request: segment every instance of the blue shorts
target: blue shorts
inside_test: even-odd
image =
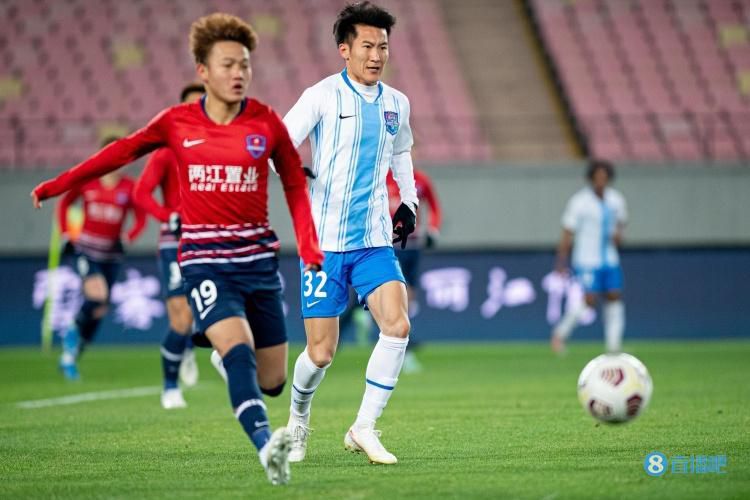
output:
[[[121,261],[102,261],[92,258],[81,252],[77,252],[75,256],[76,268],[79,275],[83,280],[94,275],[102,275],[106,282],[110,293],[114,283],[118,277],[121,266]]]
[[[376,247],[343,252],[324,252],[325,257],[321,271],[301,273],[301,305],[303,318],[328,317],[338,317],[346,310],[348,302],[348,286],[352,285],[357,293],[359,304],[366,305],[367,298],[373,291],[386,282],[395,281],[406,282],[392,247]],[[300,261],[300,269],[304,269],[304,264]]]
[[[205,332],[211,325],[226,318],[235,317],[246,318],[250,326],[256,349],[282,344],[287,341],[286,325],[283,310],[282,288],[278,272],[278,262],[276,258],[268,258],[246,264],[241,272],[223,270],[220,264],[197,264],[186,266],[181,269],[187,295],[197,327],[197,331]]]
[[[159,257],[158,261],[160,273],[160,277],[162,292],[167,299],[178,296],[185,296],[185,291],[182,276],[177,258],[177,247],[173,248],[161,248],[159,251]]]
[[[599,293],[622,290],[623,286],[623,276],[620,266],[613,266],[611,267],[603,267],[591,269],[576,268],[576,275],[587,293]]]
[[[407,249],[401,250],[396,250],[395,252],[407,284],[412,287],[416,286],[418,278],[419,262],[420,260],[421,250],[417,249]]]

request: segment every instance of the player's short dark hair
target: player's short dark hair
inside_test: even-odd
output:
[[[192,93],[198,93],[202,94],[205,93],[205,88],[203,84],[199,82],[192,82],[183,87],[180,94],[180,102],[184,102],[188,95]]]
[[[586,175],[587,179],[592,180],[597,170],[601,169],[606,171],[608,178],[610,181],[614,180],[615,174],[614,168],[612,164],[608,161],[600,159],[594,159],[588,162],[586,171]]]
[[[351,4],[349,4],[343,9],[339,13],[333,28],[333,32],[337,45],[344,43],[350,43],[357,36],[356,25],[359,24],[384,29],[388,35],[396,22],[396,18],[386,10],[368,1],[364,1]]]
[[[234,41],[243,45],[251,52],[256,48],[258,40],[257,34],[250,25],[238,17],[227,13],[214,13],[197,19],[191,26],[189,38],[190,42],[190,48],[196,63],[205,64],[209,53],[214,44],[221,41]]]
[[[100,148],[103,148],[112,143],[120,139],[121,139],[121,137],[117,135],[107,135],[102,138],[100,145]]]

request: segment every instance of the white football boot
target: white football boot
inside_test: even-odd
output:
[[[287,484],[290,479],[289,454],[291,446],[291,437],[286,427],[282,427],[274,431],[269,441],[259,452],[259,459],[265,470],[269,481],[274,485],[278,485]]]
[[[179,369],[179,378],[185,387],[192,387],[197,384],[199,376],[199,371],[194,350],[192,349],[185,349]]]
[[[163,391],[161,395],[161,404],[163,408],[167,410],[176,409],[186,408],[187,404],[185,401],[181,391],[178,387],[173,389],[168,389]]]
[[[309,420],[290,415],[289,421],[287,427],[291,437],[291,450],[289,454],[289,461],[295,463],[303,461],[306,455],[307,441],[308,437],[313,430],[308,426]]]
[[[393,464],[397,463],[397,458],[391,453],[386,450],[379,439],[381,432],[371,427],[360,427],[352,426],[346,434],[344,440],[345,449],[352,452],[362,452],[366,453],[371,464]]]
[[[228,380],[226,370],[223,365],[223,361],[221,357],[217,351],[213,350],[211,354],[210,359],[211,363],[225,382]]]

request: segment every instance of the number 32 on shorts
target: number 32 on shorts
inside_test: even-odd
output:
[[[325,271],[318,271],[313,273],[313,271],[306,271],[303,276],[304,282],[303,296],[307,298],[312,297],[321,299],[327,297],[327,293],[323,289],[327,280],[327,275]]]

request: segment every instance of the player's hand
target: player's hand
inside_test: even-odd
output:
[[[406,245],[408,235],[414,232],[416,225],[416,207],[413,209],[404,203],[400,204],[393,217],[393,232],[397,237],[393,239],[393,244],[401,242],[401,249],[404,249]]]
[[[317,272],[321,270],[323,266],[319,263],[310,263],[304,266],[303,273],[310,271],[313,272]]]
[[[167,224],[168,228],[168,231],[176,236],[180,236],[181,230],[181,218],[179,212],[172,212],[169,217]]]
[[[311,168],[307,167],[303,167],[303,170],[306,176],[307,177],[311,179],[316,179],[316,175],[314,173]]]
[[[616,231],[612,237],[612,239],[613,245],[617,248],[621,247],[622,241],[622,234],[620,231]]]
[[[62,237],[61,256],[66,257],[71,256],[75,254],[75,249],[73,243],[68,239],[67,235],[63,235]]]
[[[437,240],[439,233],[436,229],[430,229],[427,233],[425,238],[425,248],[431,249],[435,247],[437,243]]]
[[[42,207],[42,203],[38,196],[35,188],[30,194],[30,195],[32,199],[32,203],[34,208],[39,209]]]
[[[555,272],[563,276],[567,276],[571,273],[568,267],[565,263],[562,263],[558,262],[555,266]]]

